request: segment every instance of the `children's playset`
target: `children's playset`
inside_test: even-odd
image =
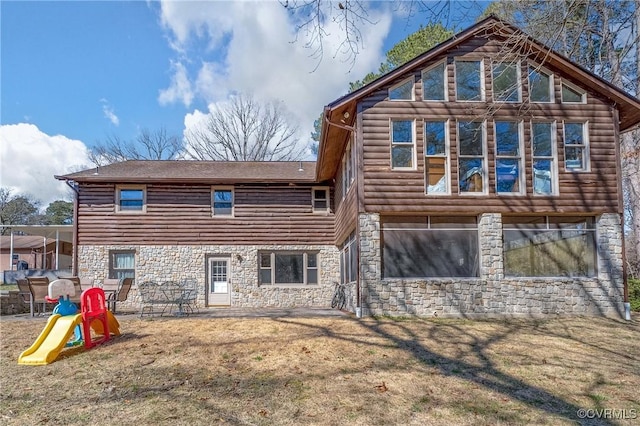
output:
[[[93,287],[83,291],[80,300],[80,314],[77,305],[69,299],[76,294],[73,282],[65,279],[53,280],[49,285],[47,301],[51,303],[57,303],[45,327],[31,347],[24,351],[18,358],[18,363],[28,365],[44,365],[53,362],[65,347],[81,346],[83,342],[86,350],[109,340],[112,334],[116,336],[120,335],[119,323],[107,307],[105,293],[101,288]]]

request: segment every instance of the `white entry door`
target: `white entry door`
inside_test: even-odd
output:
[[[209,284],[208,305],[210,306],[221,305],[230,306],[230,289],[231,285],[230,266],[230,258],[210,258],[208,262],[209,272],[209,276],[208,278]]]

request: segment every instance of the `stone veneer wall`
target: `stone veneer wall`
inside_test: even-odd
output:
[[[157,282],[188,279],[196,279],[198,288],[198,305],[202,307],[206,305],[206,258],[211,257],[229,257],[231,272],[231,307],[277,307],[281,308],[302,306],[317,307],[329,307],[335,282],[339,280],[339,250],[334,246],[303,245],[269,246],[135,246],[127,245],[87,246],[78,246],[79,277],[93,279],[96,284],[108,277],[109,250],[136,250],[136,284],[149,280]],[[315,250],[319,251],[319,285],[302,286],[298,285],[258,285],[258,250],[283,250],[294,251]],[[139,302],[137,291],[134,285],[125,306],[137,307]]]
[[[479,237],[481,261],[480,278],[468,279],[381,279],[380,219],[378,214],[360,214],[359,220],[360,228],[361,260],[360,269],[363,289],[363,315],[399,315],[476,317],[499,316],[539,316],[551,314],[577,315],[582,314],[616,316],[623,316],[622,228],[619,214],[605,214],[597,218],[598,274],[596,278],[504,278],[504,271],[501,214],[483,214],[479,221]]]

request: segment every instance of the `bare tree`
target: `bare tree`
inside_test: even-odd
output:
[[[287,118],[287,112],[282,104],[274,102],[260,103],[251,96],[243,95],[237,95],[225,103],[216,105],[214,109],[209,112],[204,123],[195,129],[188,131],[186,135],[186,156],[199,160],[240,161],[290,161],[302,159],[305,147],[299,147],[297,135],[297,126],[291,124]]]
[[[126,141],[116,136],[109,136],[103,144],[97,145],[90,150],[89,157],[92,162],[97,165],[104,165],[116,162],[128,160],[170,160],[179,158],[183,150],[183,141],[177,136],[168,135],[166,128],[161,128],[155,131],[144,129],[140,132],[135,141]]]

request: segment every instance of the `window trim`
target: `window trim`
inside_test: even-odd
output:
[[[561,99],[561,103],[566,104],[572,104],[576,105],[583,104],[587,104],[587,95],[586,91],[580,88],[574,84],[569,82],[565,80],[561,80],[561,88],[560,93]],[[581,101],[578,102],[568,101],[564,99],[563,91],[562,89],[565,85],[572,90],[576,92],[581,95]]]
[[[235,216],[235,190],[234,186],[220,186],[216,185],[211,187],[211,213],[212,217],[222,217],[226,218]],[[231,213],[227,214],[215,213],[215,191],[231,191]]]
[[[454,81],[455,98],[456,102],[484,102],[486,99],[486,88],[485,75],[484,58],[474,59],[476,58],[466,58],[463,57],[459,58],[454,58],[454,71],[453,75]],[[457,71],[457,62],[480,62],[480,99],[476,99],[464,100],[458,98]]]
[[[495,187],[494,189],[497,196],[521,196],[526,195],[526,179],[524,139],[524,125],[523,120],[494,120],[493,125],[494,136],[495,162],[494,177],[495,183]],[[498,164],[498,159],[502,158],[511,159],[518,159],[520,170],[518,180],[520,190],[517,192],[499,192],[497,187],[498,183],[498,174],[497,170]],[[497,131],[496,126],[498,122],[516,123],[517,125],[519,149],[519,155],[517,156],[498,155],[498,150]]]
[[[311,189],[311,197],[312,209],[313,213],[328,213],[330,210],[330,192],[328,186],[313,186]],[[316,191],[324,191],[325,195],[326,207],[324,208],[316,208],[315,203],[317,199],[316,199],[315,195]]]
[[[449,124],[450,126],[450,121],[448,118],[444,120],[429,120],[425,119],[423,122],[423,143],[424,161],[425,195],[437,197],[440,196],[450,196],[452,192],[451,183],[451,157],[450,134]],[[436,192],[428,193],[427,169],[428,171],[427,160],[429,158],[445,158],[445,169],[446,191],[439,193]],[[444,155],[427,155],[426,132],[426,124],[429,122],[444,122],[445,153]]]
[[[421,92],[422,101],[427,102],[449,102],[448,91],[447,64],[447,58],[437,62],[422,70],[421,74],[422,94]],[[443,99],[426,99],[424,94],[425,92],[424,78],[424,74],[427,73],[435,68],[440,65],[444,65],[443,71],[441,76],[443,81]]]
[[[487,152],[488,148],[487,135],[487,127],[486,120],[478,121],[472,120],[462,120],[458,119],[456,122],[456,133],[457,155],[457,193],[462,196],[484,196],[488,195],[488,165]],[[482,123],[481,130],[482,130],[483,166],[482,170],[483,176],[483,190],[480,192],[462,192],[460,188],[460,158],[480,158],[477,156],[460,155],[460,141],[459,122],[477,122]]]
[[[545,104],[551,104],[555,103],[555,88],[554,73],[543,66],[535,63],[536,62],[528,62],[527,73],[527,89],[528,99],[530,103]],[[545,74],[549,77],[549,85],[550,101],[535,101],[531,99],[531,78],[530,68],[532,68],[537,72]]]
[[[299,287],[320,286],[321,275],[320,260],[320,250],[258,250],[257,256],[258,278],[258,286],[285,287]],[[276,283],[275,281],[276,275],[275,258],[277,254],[282,255],[303,255],[303,283]],[[308,283],[308,269],[316,269],[316,283]],[[268,253],[270,260],[270,267],[261,267],[261,256]],[[262,283],[262,271],[267,269],[270,269],[270,283]],[[308,262],[308,257],[310,253],[316,256],[316,267],[309,267]]]
[[[559,163],[557,145],[557,122],[554,120],[550,121],[540,120],[530,120],[530,127],[531,149],[531,160],[532,158],[531,168],[532,174],[531,179],[533,195],[535,197],[547,197],[559,195],[559,169],[558,165]],[[540,194],[535,192],[535,172],[533,166],[533,164],[538,159],[551,159],[552,163],[551,171],[553,180],[550,194]],[[534,152],[534,124],[543,124],[545,123],[550,124],[551,128],[550,132],[551,138],[551,156],[536,156]]]
[[[500,62],[492,60],[491,67],[492,100],[496,103],[501,103],[510,104],[521,103],[523,98],[522,91],[521,63],[521,62],[518,58],[515,62],[507,61]],[[494,70],[496,65],[508,65],[506,66],[514,65],[516,73],[517,97],[516,101],[510,100],[504,100],[496,99],[495,80]]]
[[[413,171],[417,170],[416,151],[416,120],[413,118],[391,118],[389,121],[390,151],[390,169],[398,171]],[[412,163],[411,167],[393,167],[393,149],[394,145],[401,145],[406,146],[410,145],[411,144],[412,148]],[[393,142],[393,123],[402,121],[407,121],[412,123],[412,139],[411,143],[406,142]]]
[[[118,279],[115,275],[115,271],[132,271],[135,279],[136,265],[136,254],[137,254],[135,249],[113,249],[108,251],[108,279]],[[134,269],[117,269],[113,267],[113,258],[112,256],[117,254],[132,254],[134,261]]]
[[[571,173],[583,173],[591,171],[590,164],[590,159],[589,126],[589,121],[569,120],[563,120],[563,143],[564,171]],[[583,149],[584,159],[584,167],[580,168],[571,168],[567,167],[567,158],[566,153],[567,147],[580,147]],[[579,145],[577,144],[566,144],[566,124],[582,124],[582,131],[583,143]]]
[[[355,159],[353,154],[354,144],[352,140],[349,140],[342,158],[342,199],[344,200],[347,194],[353,185],[353,183],[355,180]]]
[[[393,102],[410,101],[415,101],[415,78],[413,75],[409,77],[394,85],[389,87],[387,96],[389,101]],[[404,85],[409,82],[411,82],[411,95],[409,99],[391,99],[391,91],[396,89]]]
[[[147,210],[147,186],[138,184],[118,184],[115,188],[115,212],[119,214],[145,214]],[[131,209],[121,209],[121,190],[142,190],[142,205],[141,209],[129,210]]]

